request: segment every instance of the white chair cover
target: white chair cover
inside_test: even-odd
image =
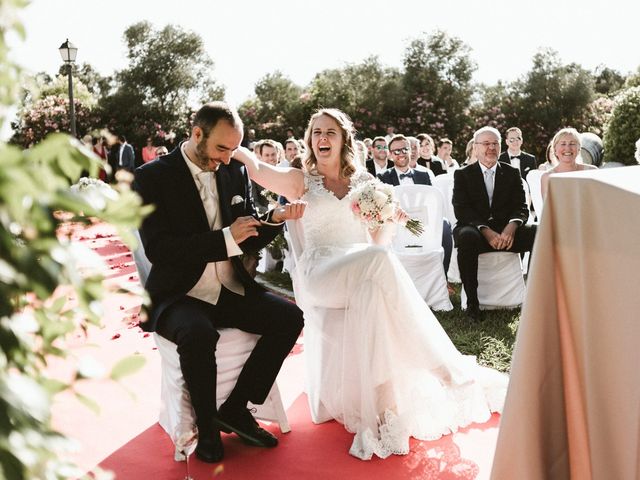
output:
[[[180,436],[191,431],[195,422],[194,414],[181,370],[176,345],[154,332],[153,336],[161,357],[161,409],[159,417],[159,423],[175,443]],[[238,376],[260,336],[235,329],[229,328],[219,330],[220,336],[216,348],[217,378],[216,403],[218,408],[227,399],[236,382]],[[277,385],[275,383],[263,405],[255,405],[249,404],[249,408],[255,408],[254,418],[278,423],[282,432],[287,433],[290,429]]]
[[[542,215],[543,203],[543,199],[541,189],[541,177],[544,172],[540,170],[530,170],[526,178],[527,183],[529,187],[530,194],[533,205],[534,210],[539,221]]]
[[[417,238],[405,228],[399,227],[397,233],[392,242],[393,249],[410,276],[423,299],[434,310],[449,311],[453,309],[449,297],[445,275],[442,266],[444,252],[442,246],[442,228],[444,201],[443,196],[436,187],[425,185],[401,185],[394,188],[396,197],[402,207],[411,218],[419,219],[423,224],[425,232]]]
[[[159,423],[175,443],[180,436],[191,431],[195,422],[189,396],[180,367],[176,344],[155,333],[154,337],[161,359],[161,409],[159,417]],[[215,351],[217,367],[217,406],[219,407],[226,399],[235,385],[239,373],[260,336],[231,328],[219,329],[220,336]],[[277,423],[283,433],[289,432],[290,428],[277,384],[275,381],[268,396],[262,405],[249,405],[255,409],[254,418]],[[143,286],[146,282],[151,265],[144,252],[138,230],[134,231],[138,244],[133,254],[140,281]],[[176,449],[174,457],[176,461],[184,460],[184,456]]]
[[[511,252],[489,252],[478,255],[478,298],[481,309],[514,308],[522,304],[524,299],[525,289],[520,254]],[[467,300],[466,293],[463,287],[461,295],[461,308],[466,309]]]
[[[452,228],[456,226],[457,220],[454,211],[452,201],[454,176],[453,178],[453,170],[446,174],[438,175],[432,185],[440,190],[444,198],[444,216],[448,219],[451,224]],[[452,253],[449,269],[447,273],[448,280],[453,283],[461,283],[460,275],[457,260],[457,248],[454,246]]]

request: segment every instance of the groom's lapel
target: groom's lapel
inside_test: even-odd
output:
[[[230,181],[230,174],[226,166],[222,165],[215,174],[219,200],[219,210],[222,217],[222,222],[225,227],[232,223],[231,206],[231,194],[229,190],[231,182]]]
[[[390,170],[390,175],[392,182],[393,185],[395,186],[399,186],[400,184],[399,178],[397,172],[395,168],[394,168]]]
[[[180,205],[184,212],[184,219],[193,219],[204,232],[210,228],[205,209],[203,204],[194,179],[182,156],[179,146],[162,161],[169,164],[171,168],[168,173],[174,181],[175,191],[175,198],[181,198]]]

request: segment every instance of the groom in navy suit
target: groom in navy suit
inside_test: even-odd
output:
[[[176,344],[182,371],[195,413],[199,435],[196,455],[205,462],[218,462],[224,457],[220,431],[237,433],[245,443],[256,446],[273,447],[277,445],[277,438],[259,426],[247,409],[247,402],[263,403],[284,360],[294,344],[303,326],[302,312],[292,303],[265,291],[248,274],[239,258],[242,253],[259,250],[275,237],[285,220],[299,218],[305,209],[302,203],[284,205],[257,219],[252,199],[250,183],[245,166],[231,157],[242,141],[243,125],[236,111],[222,102],[213,102],[203,106],[195,115],[190,138],[168,154],[135,170],[134,187],[145,203],[153,205],[155,210],[144,220],[140,233],[146,254],[152,264],[146,286],[152,302],[149,320],[141,325],[145,331],[154,331]],[[216,371],[215,348],[219,335],[217,329],[230,327],[262,335],[243,368],[235,386],[225,403],[216,411]]]
[[[535,225],[526,225],[529,214],[519,170],[512,166],[498,161],[501,139],[499,131],[491,127],[483,127],[474,133],[475,150],[478,161],[455,171],[452,203],[457,220],[453,233],[458,251],[458,264],[462,281],[467,297],[467,316],[474,321],[481,320],[477,290],[478,254],[495,251],[526,252],[532,249],[536,231]]]
[[[389,150],[394,164],[395,165],[377,176],[382,182],[396,186],[403,184],[414,184],[431,185],[431,180],[427,172],[413,169],[409,167],[411,152],[409,141],[404,135],[396,135],[389,141]],[[451,225],[447,219],[443,218],[442,246],[444,250],[443,266],[446,278],[450,262],[453,246]]]

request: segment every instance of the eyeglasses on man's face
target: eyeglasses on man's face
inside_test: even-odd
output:
[[[388,150],[388,146],[384,145],[377,145],[373,148],[375,148],[379,151],[381,151]]]
[[[490,142],[484,141],[486,142],[475,142],[476,145],[480,145],[484,147],[485,148],[491,147],[498,148],[500,144],[498,143],[500,142]]]
[[[513,138],[508,138],[507,141],[509,143],[514,143],[520,141],[522,141],[522,138],[520,137],[511,137]]]
[[[399,155],[408,153],[411,150],[407,147],[404,147],[400,148],[391,150],[391,153],[395,155]]]

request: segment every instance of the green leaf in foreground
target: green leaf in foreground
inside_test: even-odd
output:
[[[127,375],[133,374],[142,368],[146,362],[145,358],[139,355],[132,355],[122,359],[115,364],[110,374],[110,378],[117,381]]]

